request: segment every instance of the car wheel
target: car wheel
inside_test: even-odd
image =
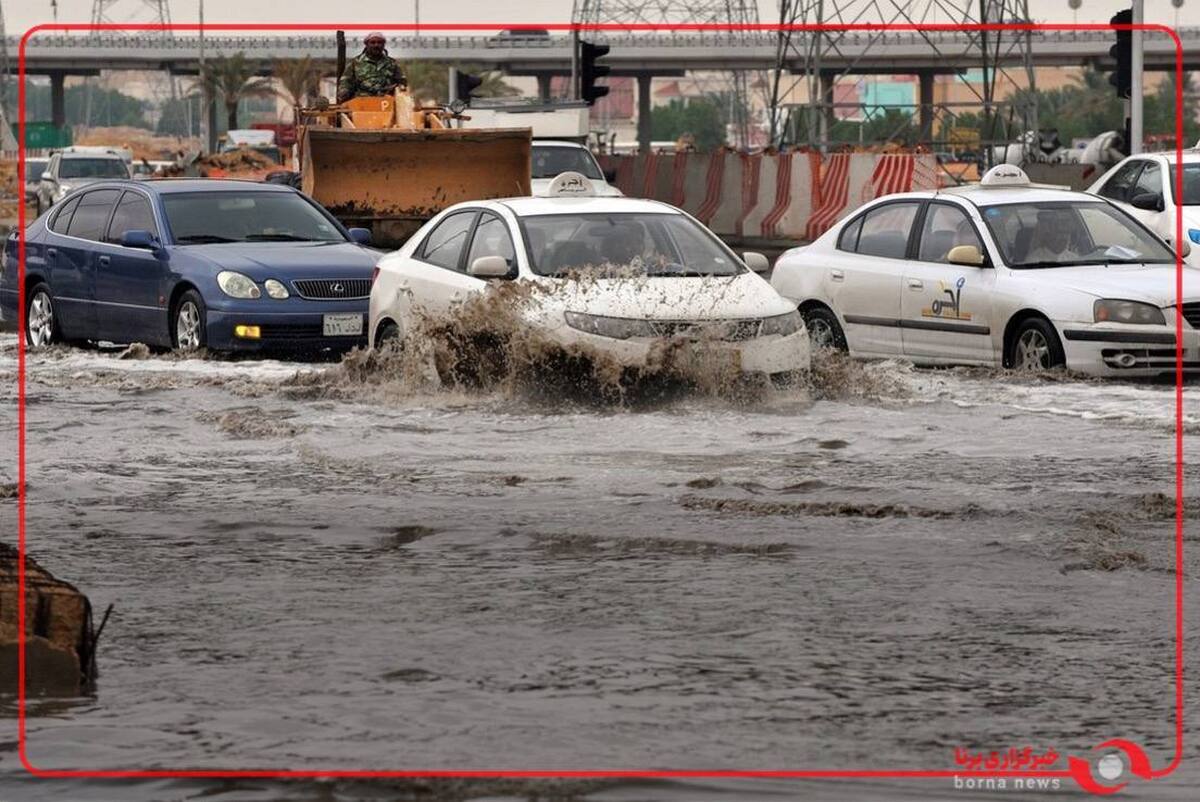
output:
[[[802,310],[802,315],[813,347],[836,349],[842,351],[848,350],[844,333],[836,316],[829,308],[823,306],[815,305]]]
[[[26,307],[26,342],[30,348],[41,348],[61,341],[60,329],[51,295],[47,285],[40,283],[35,285],[29,295]]]
[[[187,290],[180,298],[175,308],[172,324],[173,342],[175,349],[179,351],[193,351],[204,347],[206,343],[206,310],[201,296],[194,290]]]
[[[387,321],[381,325],[377,331],[375,342],[375,347],[380,348],[396,345],[400,339],[400,331],[398,325],[392,321]]]
[[[1038,371],[1065,367],[1065,354],[1057,333],[1049,322],[1042,318],[1030,318],[1021,323],[1013,337],[1009,365],[1013,369],[1027,371]]]

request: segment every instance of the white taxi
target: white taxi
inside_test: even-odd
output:
[[[904,357],[918,364],[979,364],[1031,369],[1063,367],[1098,375],[1134,376],[1174,372],[1176,351],[1176,257],[1156,235],[1107,200],[1082,193],[1033,185],[1020,168],[999,164],[975,186],[882,197],[858,209],[810,245],[785,252],[776,264],[771,283],[782,295],[798,303],[815,342],[842,348],[859,357]],[[1185,369],[1200,370],[1200,284],[1191,270],[1184,270],[1183,341]]]
[[[1155,232],[1167,243],[1174,242],[1177,210],[1182,218],[1183,235],[1192,244],[1200,244],[1200,152],[1191,150],[1182,152],[1183,194],[1178,191],[1176,180],[1178,161],[1174,152],[1141,154],[1125,158],[1098,179],[1087,191],[1109,199]],[[1188,255],[1185,261],[1191,267],[1200,267],[1200,248]]]
[[[758,273],[768,270],[767,258],[755,252],[736,255],[701,224],[679,209],[659,202],[619,197],[595,197],[589,180],[577,172],[559,175],[548,196],[471,202],[451,206],[428,222],[400,249],[379,261],[370,296],[369,335],[373,346],[411,330],[420,317],[438,319],[451,315],[455,306],[501,282],[532,282],[520,311],[521,320],[553,343],[593,348],[629,368],[645,367],[666,343],[696,344],[746,373],[786,374],[809,367],[809,342],[797,305],[782,298]]]

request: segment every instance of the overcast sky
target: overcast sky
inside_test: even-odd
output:
[[[573,0],[514,0],[485,6],[477,0],[359,0],[352,4],[356,12],[353,18],[342,16],[341,8],[324,0],[293,0],[285,5],[259,0],[204,0],[206,22],[284,22],[327,22],[336,17],[343,23],[386,23],[396,27],[412,22],[419,4],[421,22],[495,22],[500,28],[519,23],[570,23]],[[1067,0],[1028,0],[1035,21],[1074,22],[1106,22],[1114,12],[1129,4],[1121,0],[1082,0],[1082,7],[1076,12],[1071,10]],[[35,24],[53,21],[51,0],[0,0],[8,33],[18,33]],[[110,16],[115,21],[151,21],[152,13],[150,0],[113,0]],[[89,23],[94,0],[58,0],[58,21]],[[1147,21],[1174,25],[1177,13],[1170,0],[1145,0]],[[170,11],[174,22],[197,22],[200,0],[170,0]],[[1184,7],[1178,10],[1179,25],[1200,25],[1200,0],[1184,0]],[[778,21],[777,2],[759,0],[760,22]],[[910,0],[913,11],[937,5],[929,0]],[[943,0],[943,6],[959,6],[968,2],[977,9],[977,0]],[[827,0],[826,6],[847,5],[852,0]],[[876,7],[892,8],[892,0],[877,0]],[[859,8],[868,5],[868,0],[853,0]],[[481,6],[498,9],[481,15]],[[949,22],[944,13],[934,21]]]

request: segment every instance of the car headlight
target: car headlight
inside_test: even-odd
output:
[[[803,321],[798,309],[792,312],[763,319],[760,331],[760,336],[780,335],[785,336],[791,335],[802,329]]]
[[[608,317],[568,311],[565,315],[565,320],[570,327],[591,334],[618,339],[628,339],[632,337],[652,337],[658,335],[651,321],[646,320]]]
[[[225,294],[233,298],[248,299],[256,299],[261,297],[261,291],[253,280],[243,274],[232,271],[221,271],[217,277],[218,285]]]
[[[1094,322],[1116,322],[1134,324],[1148,324],[1165,325],[1166,321],[1163,312],[1159,307],[1146,303],[1115,299],[1101,299],[1094,302]]]
[[[285,285],[274,278],[265,280],[264,287],[268,295],[274,299],[285,299],[289,297],[289,293]]]

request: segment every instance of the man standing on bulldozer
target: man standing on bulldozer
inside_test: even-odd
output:
[[[371,32],[364,38],[364,52],[349,61],[338,82],[337,101],[343,103],[355,97],[389,95],[398,87],[405,88],[408,84],[400,65],[387,54],[385,37],[379,32]]]

